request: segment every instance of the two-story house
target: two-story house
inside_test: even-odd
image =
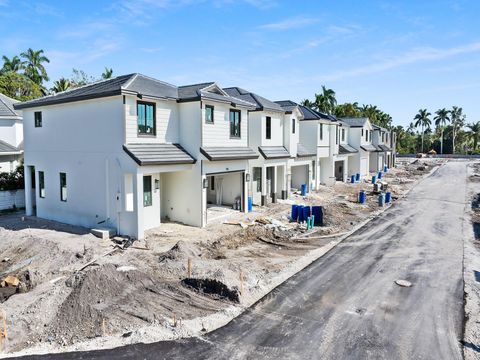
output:
[[[377,152],[371,152],[370,157],[370,171],[373,172],[383,171],[385,165],[390,166],[392,154],[391,148],[388,145],[389,141],[390,131],[377,125],[372,124],[373,130],[373,137],[372,141],[373,145],[377,148]]]
[[[307,192],[314,188],[315,179],[316,157],[316,149],[313,147],[308,147],[300,140],[300,123],[306,115],[309,118],[311,110],[290,100],[274,101],[284,109],[285,116],[284,135],[284,143],[290,154],[290,159],[288,160],[287,175],[287,183],[290,190],[301,189],[302,185],[306,185]]]
[[[234,206],[240,210],[246,210],[248,160],[257,157],[256,153],[248,148],[247,139],[248,128],[247,111],[254,105],[229,96],[215,83],[202,84],[178,87],[140,74],[129,74],[42,98],[14,105],[16,109],[22,109],[24,117],[25,151],[26,212],[40,217],[91,228],[101,226],[115,228],[118,233],[143,239],[145,230],[159,226],[163,218],[201,227],[207,223],[209,204]],[[210,189],[214,189],[216,195],[211,197]],[[33,181],[36,189],[31,191]]]
[[[23,129],[22,112],[14,109],[14,104],[19,102],[0,93],[0,172],[11,172],[15,170],[20,163],[23,156]]]
[[[373,136],[373,128],[368,118],[342,118],[341,121],[348,126],[348,142],[354,149],[358,151],[351,156],[348,162],[348,171],[349,175],[358,174],[362,177],[368,176],[370,171],[370,163],[371,153],[379,150],[372,144]]]
[[[332,160],[334,165],[334,172],[335,180],[343,182],[349,180],[349,167],[350,159],[360,152],[350,144],[350,128],[349,124],[339,119],[336,119],[336,124],[335,131],[331,137],[331,141],[334,145],[334,151]]]
[[[255,104],[255,109],[249,111],[248,122],[248,141],[249,147],[257,151],[259,158],[250,160],[250,172],[252,176],[249,193],[252,198],[253,205],[264,205],[270,202],[276,203],[277,198],[286,199],[288,193],[287,172],[289,159],[294,155],[289,150],[293,150],[290,141],[290,134],[285,134],[289,131],[286,122],[290,120],[285,115],[284,109],[278,104],[250,91],[237,87],[233,87],[223,89],[231,96]]]

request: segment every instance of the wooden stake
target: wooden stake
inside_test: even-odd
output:
[[[177,321],[175,313],[173,315],[173,327],[176,327],[177,325]]]
[[[105,319],[102,319],[102,333],[105,338],[106,335],[106,324]]]
[[[244,291],[244,275],[242,270],[241,270],[239,275],[240,285],[240,294],[243,295]]]
[[[192,259],[190,258],[188,258],[187,265],[187,274],[188,278],[191,278],[192,274]]]

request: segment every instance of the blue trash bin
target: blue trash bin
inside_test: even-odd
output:
[[[351,183],[355,183],[355,175],[352,175],[351,178]]]
[[[384,167],[384,171],[385,173],[388,172],[388,167],[386,164]]]
[[[391,201],[391,192],[386,192],[385,197],[385,203],[390,203]]]
[[[305,206],[301,205],[298,205],[297,209],[298,213],[297,221],[300,223],[303,223],[304,221],[304,217],[303,213],[304,215],[303,208]]]
[[[360,180],[360,175],[358,172],[355,176],[356,183],[357,182],[361,181]]]
[[[306,196],[307,190],[307,186],[306,184],[302,184],[301,187],[301,194],[302,196]]]
[[[310,206],[304,206],[303,209],[303,220],[306,221],[307,221],[307,220],[311,215],[311,210]]]
[[[374,174],[372,177],[372,184],[375,184],[377,179],[377,178]]]
[[[379,171],[378,174],[377,178],[380,179],[382,179],[382,175],[383,175],[381,171]]]
[[[291,210],[291,221],[295,222],[296,220],[297,222],[298,216],[298,205],[292,205]]]
[[[366,201],[366,194],[364,190],[361,190],[359,193],[359,202],[360,204],[364,204]]]
[[[314,226],[323,226],[323,210],[322,206],[312,206],[312,214],[314,217]]]
[[[253,201],[252,197],[248,197],[248,212],[252,212],[253,210]]]
[[[378,204],[381,208],[382,207],[385,205],[385,199],[386,201],[385,197],[386,199],[385,193],[381,193],[378,198]]]

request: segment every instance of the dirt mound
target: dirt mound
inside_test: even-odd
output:
[[[159,261],[162,262],[166,260],[184,260],[190,258],[196,258],[200,257],[202,252],[200,248],[196,245],[191,243],[180,240],[168,251],[164,253],[159,256]]]
[[[226,299],[238,303],[240,302],[238,289],[236,287],[229,289],[225,284],[220,281],[213,279],[205,279],[187,278],[182,280],[182,284],[189,287],[193,288],[201,293],[209,295],[215,298]]]

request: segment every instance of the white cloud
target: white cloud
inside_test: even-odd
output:
[[[276,22],[265,24],[260,26],[260,28],[270,30],[284,30],[307,27],[320,21],[318,18],[314,18],[301,16],[299,17],[295,17]]]
[[[427,47],[415,48],[405,53],[396,56],[385,61],[376,63],[347,70],[339,71],[334,73],[321,76],[322,81],[336,81],[348,78],[381,73],[391,69],[420,62],[436,61],[464,54],[480,52],[480,41],[468,44],[451,48],[442,49]]]

